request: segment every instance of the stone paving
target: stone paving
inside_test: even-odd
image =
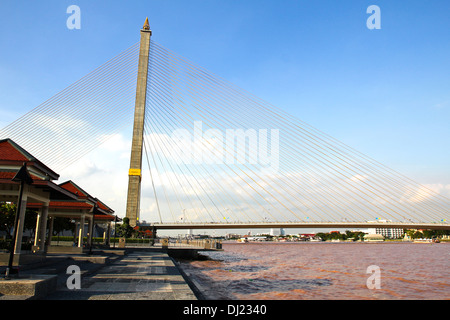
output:
[[[34,278],[44,275],[57,275],[57,290],[40,299],[45,300],[197,300],[195,295],[168,254],[160,251],[142,250],[136,250],[123,255],[114,255],[107,264],[98,256],[84,256],[61,259],[47,266],[39,267],[22,272],[20,278]],[[81,289],[68,289],[66,282],[71,275],[66,273],[67,269],[71,265],[77,265],[81,272]],[[0,300],[25,300],[37,297],[22,295],[0,295]]]
[[[159,252],[137,251],[129,253],[111,264],[105,266],[92,275],[82,277],[81,285],[81,289],[68,289],[67,286],[60,286],[57,291],[47,296],[45,300],[196,300],[196,297],[182,276],[171,258],[165,253]]]

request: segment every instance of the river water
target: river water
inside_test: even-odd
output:
[[[394,242],[372,243],[345,243],[313,242],[287,243],[266,242],[262,243],[223,243],[224,251],[206,253],[213,260],[199,261],[182,261],[181,267],[207,299],[228,299],[232,300],[261,299],[279,300],[324,299],[450,299],[450,243],[406,243]],[[369,265],[379,269],[378,274],[367,273]],[[374,276],[379,278],[379,289],[374,288]]]

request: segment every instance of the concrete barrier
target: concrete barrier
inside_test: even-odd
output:
[[[0,280],[0,294],[7,295],[28,296],[28,299],[40,299],[44,297],[50,293],[56,290],[57,282],[57,275],[33,275],[32,277],[26,278],[22,278],[6,280]]]
[[[125,248],[126,244],[126,239],[124,238],[119,238],[118,248]]]
[[[169,243],[169,239],[165,238],[161,239],[161,244],[163,249],[168,249]]]

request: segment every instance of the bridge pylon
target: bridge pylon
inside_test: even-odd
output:
[[[127,198],[126,217],[128,217],[131,226],[136,226],[139,220],[140,206],[141,182],[142,155],[146,99],[150,44],[151,32],[147,17],[144,25],[140,31],[141,36],[137,80],[135,107],[133,132],[130,163],[128,189]]]

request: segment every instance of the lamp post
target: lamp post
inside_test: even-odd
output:
[[[22,209],[22,204],[23,190],[26,184],[32,184],[33,181],[26,168],[26,164],[25,162],[13,178],[12,181],[16,182],[20,182],[19,195],[14,224],[14,229],[13,236],[11,244],[9,260],[5,275],[5,279],[10,279],[10,273],[13,267],[14,254],[15,250],[15,244],[17,237],[18,228],[19,220],[19,216]],[[18,244],[20,247],[21,243]]]
[[[116,235],[116,224],[118,220],[118,218],[119,217],[115,216],[114,221],[114,238],[113,247],[115,250]]]
[[[92,252],[93,247],[94,237],[95,224],[94,226],[95,219],[95,215],[98,211],[98,204],[96,203],[93,208],[92,217],[91,230],[89,230],[90,236],[90,240],[89,255],[92,255],[93,251]]]

